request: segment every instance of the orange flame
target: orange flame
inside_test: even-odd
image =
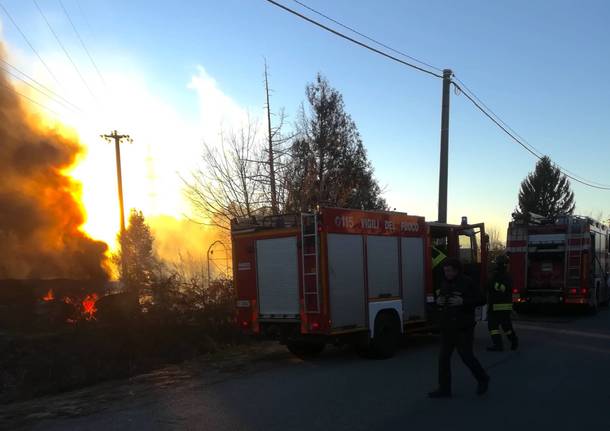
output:
[[[85,299],[82,301],[83,311],[87,320],[95,319],[95,314],[97,311],[95,304],[98,299],[98,295],[94,293],[91,295],[87,295]]]
[[[52,301],[55,299],[54,294],[52,289],[49,289],[49,290],[46,295],[41,299],[46,302],[51,301]]]

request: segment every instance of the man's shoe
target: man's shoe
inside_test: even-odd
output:
[[[490,352],[501,352],[503,351],[503,347],[502,346],[494,345],[492,346],[488,346],[486,350]]]
[[[438,389],[434,391],[429,393],[427,397],[435,399],[444,398],[449,398],[453,397],[451,391],[440,389]]]
[[[481,396],[488,392],[490,378],[488,376],[486,379],[482,380],[481,379],[478,383],[476,394],[480,396]]]

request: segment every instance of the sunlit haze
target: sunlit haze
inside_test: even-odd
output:
[[[441,82],[388,62],[295,19],[263,1],[191,2],[64,2],[100,70],[103,82],[91,63],[60,8],[53,1],[40,3],[81,73],[89,91],[31,3],[11,0],[3,2],[60,82],[56,82],[5,15],[0,16],[7,61],[80,108],[71,110],[17,82],[18,90],[57,112],[59,123],[75,130],[86,152],[71,173],[82,183],[82,200],[87,212],[85,231],[113,246],[119,226],[114,147],[99,137],[115,129],[132,137],[134,142],[121,145],[126,209],[140,208],[147,217],[169,216],[179,220],[192,213],[183,195],[183,182],[197,165],[203,142],[215,143],[221,130],[241,125],[248,116],[264,126],[263,58],[270,66],[273,107],[287,109],[289,124],[295,120],[306,86],[319,71],[344,95],[346,107],[358,126],[390,207],[436,220]],[[375,14],[372,3],[340,1],[331,3],[312,0],[311,5],[351,24],[362,31],[440,67],[449,67],[498,113],[534,145],[573,172],[597,182],[610,183],[608,145],[610,108],[606,101],[610,86],[603,74],[583,72],[608,70],[610,57],[603,55],[610,41],[607,30],[608,6],[606,2],[554,3],[552,10],[542,3],[516,2],[510,6],[480,2],[461,3],[459,20],[453,3],[442,9],[428,3],[375,2]],[[454,94],[450,124],[449,221],[457,222],[465,214],[473,221],[483,221],[503,232],[516,203],[519,182],[534,167],[535,160],[481,116],[462,96]],[[579,214],[609,217],[610,205],[607,193],[573,184]],[[33,109],[40,109],[52,124],[56,115],[33,104]],[[481,25],[470,25],[473,15]]]

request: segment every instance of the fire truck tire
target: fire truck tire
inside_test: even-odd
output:
[[[294,355],[302,359],[311,359],[321,354],[325,347],[325,343],[323,342],[292,341],[286,344],[289,351]]]
[[[372,356],[379,359],[386,359],[391,357],[395,354],[400,344],[401,331],[400,330],[400,321],[394,312],[380,312],[375,320],[375,324],[374,335],[370,344],[370,348]]]

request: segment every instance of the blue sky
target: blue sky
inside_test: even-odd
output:
[[[436,219],[441,81],[391,62],[322,31],[261,0],[189,1],[127,1],[62,0],[104,75],[134,70],[140,85],[185,124],[200,125],[205,94],[188,86],[201,67],[223,95],[254,115],[261,115],[264,102],[262,76],[264,56],[270,66],[273,107],[285,108],[292,122],[304,97],[304,87],[320,71],[344,96],[346,107],[357,125],[390,205],[400,210]],[[610,66],[610,3],[603,1],[520,1],[504,2],[474,1],[334,1],[306,0],[309,5],[400,50],[441,68],[450,68],[501,117],[532,144],[570,170],[593,181],[610,184],[610,80],[606,77]],[[508,138],[472,107],[465,97],[451,93],[449,217],[452,222],[467,214],[471,221],[484,220],[503,230],[515,205],[520,180],[534,167],[535,159]],[[67,63],[31,1],[6,0],[2,2],[43,54]],[[91,77],[95,76],[56,0],[38,1],[79,66]],[[574,184],[578,213],[610,216],[610,193]],[[5,15],[0,13],[3,39],[9,50],[23,53],[14,60],[30,71],[36,60]],[[285,5],[304,12],[292,0],[280,0]],[[177,127],[156,123],[153,128]],[[38,64],[36,74],[45,80]]]

